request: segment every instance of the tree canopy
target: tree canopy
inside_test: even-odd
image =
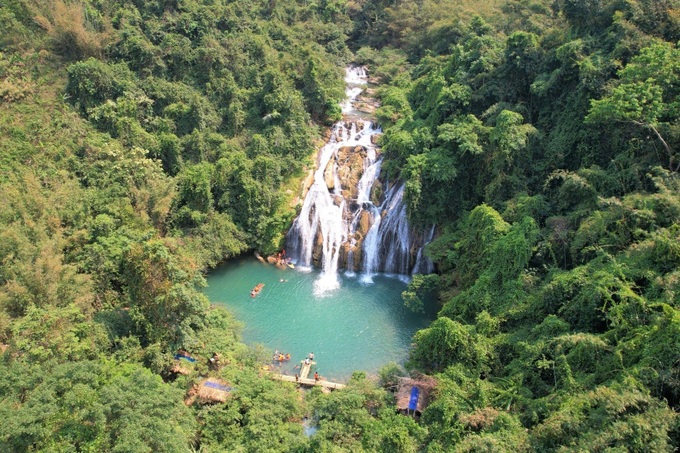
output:
[[[0,452],[43,451],[443,452],[450,451],[676,451],[680,446],[680,5],[679,0],[355,0],[152,0],[5,0],[0,8],[0,333]],[[437,303],[438,318],[416,334],[402,364],[388,364],[375,379],[356,371],[345,388],[326,395],[317,388],[302,394],[291,384],[272,381],[261,369],[270,351],[241,343],[239,320],[211,304],[202,293],[205,271],[246,251],[275,252],[296,214],[297,189],[314,163],[314,152],[328,126],[341,118],[342,67],[350,62],[367,65],[378,96],[383,180],[403,182],[410,222],[420,228],[436,224],[436,238],[425,250],[436,266],[436,274],[413,276],[403,302],[415,311]],[[401,377],[424,377],[436,383],[418,419],[398,414],[393,393]],[[226,382],[231,389],[225,403],[198,404],[195,389],[206,376]],[[180,350],[197,360],[181,371],[173,356]],[[208,365],[215,354],[224,367]],[[304,425],[317,430],[305,436]]]

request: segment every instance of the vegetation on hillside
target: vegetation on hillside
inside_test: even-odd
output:
[[[439,277],[416,278],[405,295],[410,306],[419,307],[421,290],[436,286],[442,305],[437,321],[415,335],[409,366],[438,376],[441,388],[436,400],[423,414],[422,424],[428,427],[425,451],[464,450],[600,451],[611,448],[638,451],[673,451],[680,440],[677,412],[680,406],[680,302],[677,283],[680,266],[680,148],[678,96],[680,24],[677,1],[581,2],[567,0],[553,3],[507,1],[501,7],[503,14],[447,24],[448,39],[433,46],[428,39],[442,27],[424,21],[409,42],[391,40],[392,50],[359,49],[387,82],[382,89],[382,107],[377,113],[385,129],[382,144],[387,161],[382,169],[406,182],[406,201],[412,221],[422,225],[437,224],[442,232],[428,250],[439,267]],[[407,2],[389,11],[390,25],[411,14]],[[422,2],[432,8],[446,2]]]
[[[498,0],[264,1],[154,0],[7,0],[0,5],[0,331],[0,451],[385,451],[672,451],[680,447],[680,92],[680,5],[677,0]],[[327,395],[315,389],[302,396],[292,385],[270,381],[260,369],[270,352],[239,343],[240,324],[227,312],[213,307],[201,292],[204,271],[247,250],[275,251],[294,215],[292,188],[303,175],[323,128],[339,118],[338,101],[343,95],[341,66],[352,59],[369,64],[372,75],[381,79],[379,117],[386,175],[404,180],[410,218],[417,225],[436,224],[440,233],[427,252],[437,264],[438,275],[415,277],[404,299],[415,310],[435,294],[442,306],[438,319],[416,335],[405,370],[393,363],[381,371],[379,384],[356,372],[345,389]],[[419,421],[397,414],[389,388],[405,373],[433,375],[439,385]],[[226,404],[185,404],[184,399],[203,376],[219,377],[233,388]],[[173,354],[181,349],[198,359],[180,374],[174,366]],[[319,426],[313,437],[303,435],[304,416]],[[208,366],[213,352],[219,354],[221,367]]]

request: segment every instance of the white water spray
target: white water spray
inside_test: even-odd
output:
[[[315,286],[315,293],[321,294],[339,287],[338,273],[341,255],[343,266],[352,274],[357,271],[363,272],[363,280],[369,282],[373,273],[382,272],[408,276],[411,269],[411,229],[408,223],[405,206],[402,202],[403,185],[389,187],[379,208],[370,198],[381,169],[381,160],[374,144],[373,136],[381,132],[372,122],[361,119],[354,106],[358,98],[366,86],[367,74],[363,67],[351,67],[346,70],[347,99],[341,107],[345,118],[335,125],[327,143],[319,152],[317,169],[299,215],[288,234],[288,249],[299,267],[308,269],[315,265],[321,267],[322,272]],[[343,187],[343,179],[340,174],[347,162],[339,162],[340,154],[347,160],[361,158],[361,175],[355,188]],[[358,253],[361,257],[360,270],[354,264]],[[422,252],[418,250],[419,261]]]

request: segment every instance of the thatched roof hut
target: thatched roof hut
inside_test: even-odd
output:
[[[170,368],[170,372],[177,374],[187,375],[191,373],[191,371],[188,367],[184,366],[183,365],[180,361],[176,360],[173,363],[172,367]]]
[[[397,410],[407,412],[414,409],[415,402],[415,414],[422,413],[429,403],[430,396],[437,384],[436,380],[429,376],[422,376],[417,379],[409,378],[399,378],[398,385],[395,395]],[[412,404],[412,396],[415,401]]]
[[[196,392],[196,397],[202,402],[206,403],[225,402],[233,389],[227,382],[214,378],[208,378],[200,383]]]
[[[187,375],[195,368],[195,364],[197,359],[193,357],[187,352],[183,350],[179,350],[174,356],[174,360],[173,365],[169,370],[173,373]]]

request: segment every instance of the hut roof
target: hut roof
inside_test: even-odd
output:
[[[185,375],[191,374],[191,370],[189,368],[182,366],[182,365],[179,361],[175,361],[170,369],[171,372],[180,374]]]
[[[422,412],[427,406],[429,402],[429,397],[436,386],[437,383],[435,379],[429,376],[422,376],[418,379],[406,378],[401,378],[399,379],[397,391],[395,395],[397,408],[400,410],[408,410],[413,387],[418,388],[418,397],[416,409],[418,412]]]
[[[196,393],[197,398],[205,402],[225,402],[233,388],[226,383],[227,382],[214,378],[208,378],[201,382]]]

